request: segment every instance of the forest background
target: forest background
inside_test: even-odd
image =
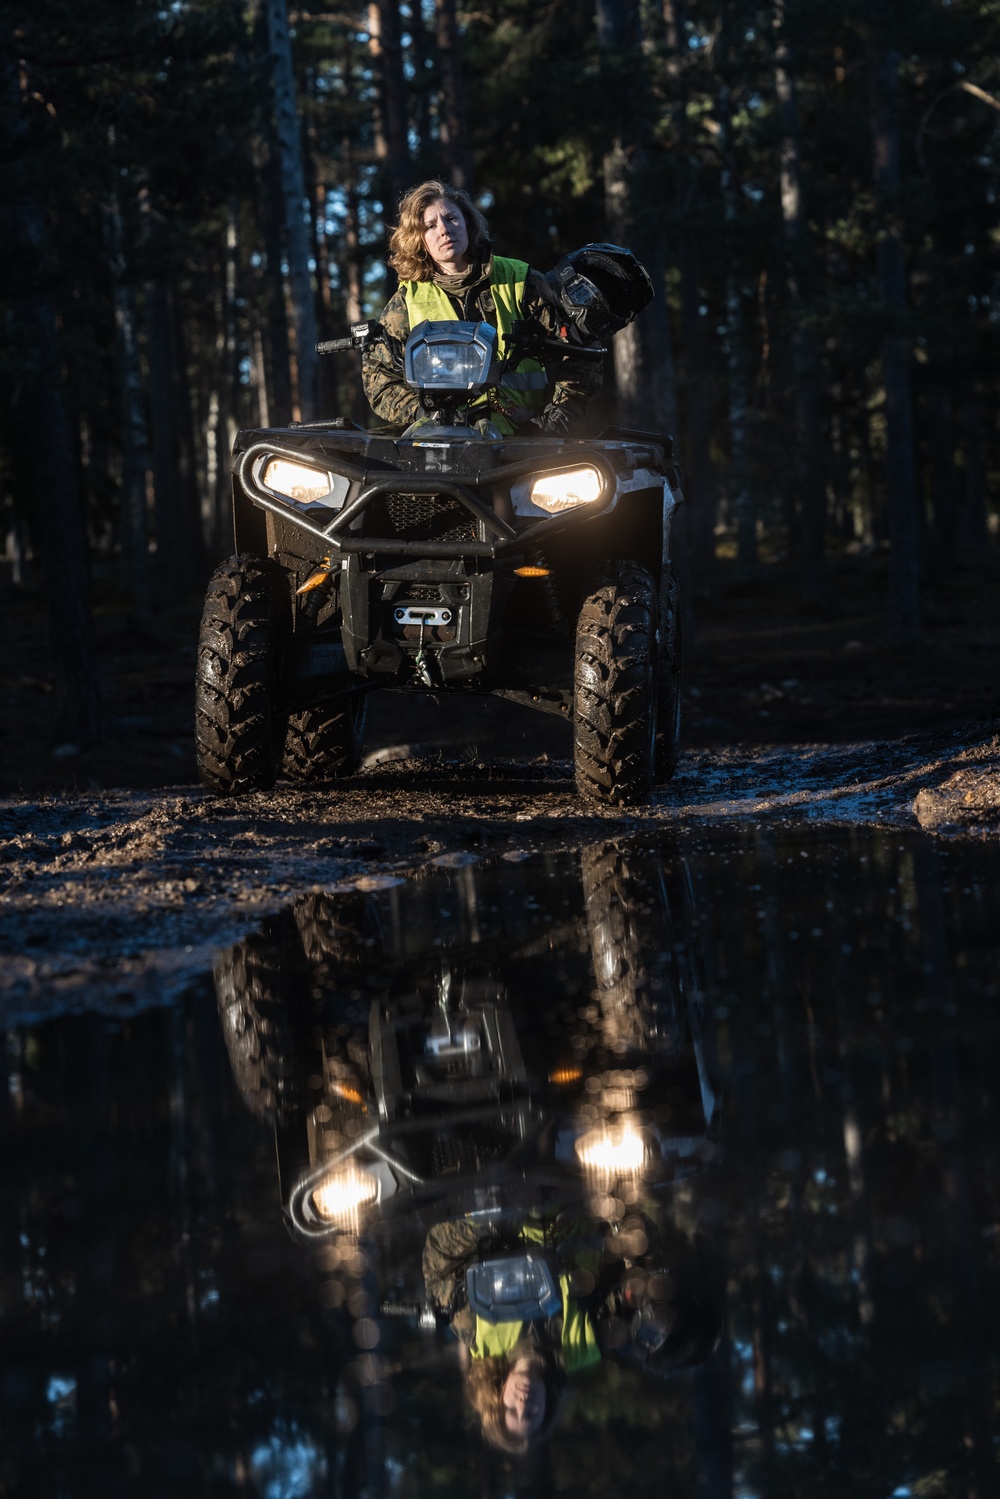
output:
[[[385,263],[386,228],[403,189],[435,174],[467,187],[490,216],[498,249],[547,270],[566,251],[600,238],[631,245],[651,271],[658,295],[650,311],[617,338],[599,414],[676,435],[689,497],[678,542],[682,575],[694,606],[778,559],[804,610],[829,610],[843,558],[875,558],[889,646],[919,647],[921,587],[954,569],[992,580],[999,525],[997,396],[1000,2],[988,0],[489,0],[459,11],[454,0],[378,0],[334,10],[287,9],[285,0],[49,0],[0,4],[0,319],[0,493],[9,590],[47,608],[49,742],[71,750],[106,733],[94,619],[111,611],[137,639],[179,601],[199,595],[212,560],[231,550],[228,455],[236,430],[343,412],[365,419],[354,355],[317,361],[313,344],[380,310],[392,285]]]

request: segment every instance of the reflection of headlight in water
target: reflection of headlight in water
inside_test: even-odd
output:
[[[346,1224],[355,1218],[360,1208],[375,1200],[378,1193],[378,1182],[365,1172],[351,1165],[330,1174],[312,1191],[312,1203],[317,1215],[326,1221]]]
[[[628,1121],[612,1125],[601,1126],[587,1132],[576,1141],[575,1149],[581,1165],[587,1170],[606,1177],[636,1175],[641,1172],[648,1158],[647,1145],[640,1131]]]

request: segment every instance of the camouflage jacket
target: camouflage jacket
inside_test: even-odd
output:
[[[596,358],[556,354],[552,364],[545,364],[551,387],[548,403],[539,420],[556,435],[573,435],[581,431],[586,404],[602,389],[602,361]],[[421,410],[418,394],[407,386],[402,373],[385,343],[376,343],[363,357],[362,379],[365,394],[376,415],[390,427],[399,432],[417,418]],[[478,279],[461,297],[450,296],[458,316],[467,321],[484,321],[496,328],[498,315],[489,283],[493,264],[491,255]],[[526,317],[535,318],[552,334],[558,333],[559,316],[542,291],[540,274],[528,269],[523,311]],[[388,335],[402,349],[410,331],[404,290],[399,289],[385,306],[380,319]]]

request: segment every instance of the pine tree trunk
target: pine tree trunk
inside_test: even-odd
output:
[[[961,410],[962,442],[964,462],[964,487],[959,511],[954,558],[962,565],[971,568],[981,567],[986,556],[988,544],[987,515],[987,481],[980,396],[976,386],[970,383],[962,391]]]
[[[938,566],[947,566],[954,556],[958,518],[958,476],[955,463],[955,426],[951,385],[943,370],[935,370],[932,365],[924,397],[924,428],[926,436],[929,476],[929,496],[933,525],[935,558]]]
[[[282,209],[277,180],[280,172],[280,163],[270,159],[259,168],[262,205],[262,223],[265,259],[265,280],[262,299],[266,319],[270,418],[277,427],[287,426],[293,415],[293,404],[289,332],[284,285],[281,269]]]
[[[190,413],[186,377],[177,343],[170,283],[162,277],[148,284],[145,291],[146,335],[157,551],[157,597],[166,603],[177,599],[201,583],[204,565],[197,487],[193,482],[194,468]]]
[[[453,184],[467,189],[471,188],[471,167],[468,148],[468,129],[455,0],[435,0],[435,33],[440,66],[441,94],[441,133],[448,173]]]
[[[602,87],[614,122],[614,138],[603,159],[605,214],[611,241],[632,248],[649,273],[654,289],[654,301],[635,322],[615,336],[613,347],[619,421],[625,425],[655,431],[675,433],[677,424],[676,381],[665,277],[665,245],[651,148],[649,95],[642,44],[641,16],[637,0],[597,0],[595,20],[599,44],[607,63]]]
[[[882,224],[877,246],[877,278],[884,322],[881,350],[886,422],[886,485],[889,558],[887,633],[891,643],[902,648],[915,645],[919,637],[919,575],[918,530],[911,374],[911,339],[908,327],[905,262],[897,199],[901,182],[899,127],[896,112],[898,56],[886,47],[872,46],[869,71],[874,186]]]
[[[718,114],[721,128],[719,142],[722,159],[721,185],[726,229],[725,324],[724,352],[728,377],[727,392],[730,451],[728,498],[731,517],[735,525],[737,565],[743,570],[751,569],[757,561],[756,521],[757,510],[750,469],[750,435],[751,407],[749,391],[749,357],[740,283],[737,272],[739,232],[739,191],[731,138],[731,102],[727,88],[721,88],[719,95]]]
[[[774,0],[772,13],[775,35],[774,77],[780,127],[780,194],[785,236],[790,319],[792,326],[792,363],[796,430],[795,483],[800,509],[800,582],[805,604],[822,607],[827,601],[827,572],[825,548],[826,490],[820,414],[819,349],[808,320],[810,309],[808,293],[809,272],[800,175],[800,150],[795,85],[790,52],[784,30],[785,0]]]
[[[681,453],[688,504],[681,510],[680,525],[689,567],[685,600],[712,596],[715,570],[714,533],[716,514],[716,498],[711,460],[709,403],[705,372],[704,324],[700,311],[702,305],[696,220],[697,189],[696,156],[691,149],[687,121],[687,76],[690,60],[685,27],[686,7],[684,0],[662,0],[667,53],[666,75],[670,82],[672,123],[677,143],[674,188],[674,206],[677,223],[677,258],[680,275],[680,315],[682,350],[682,402],[686,420]]]
[[[266,0],[269,44],[275,100],[275,121],[284,203],[284,223],[295,336],[299,418],[305,422],[318,416],[318,360],[315,350],[317,331],[315,304],[309,264],[309,238],[305,217],[306,194],[302,147],[286,0]]]
[[[402,64],[402,45],[398,0],[371,0],[369,7],[370,50],[378,84],[378,112],[376,138],[376,154],[382,170],[385,214],[388,221],[394,222],[398,203],[409,184],[409,155],[405,85]]]
[[[152,620],[152,593],[146,484],[149,461],[148,433],[139,343],[139,331],[134,288],[126,279],[123,224],[121,206],[116,194],[108,210],[108,222],[116,340],[122,470],[119,527],[121,551],[121,584],[128,596],[133,620],[146,627]]]

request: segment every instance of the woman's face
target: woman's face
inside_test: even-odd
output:
[[[527,1440],[538,1432],[545,1418],[546,1402],[546,1388],[541,1372],[536,1365],[525,1359],[518,1359],[512,1367],[503,1388],[502,1399],[505,1427],[510,1434],[522,1440]]]
[[[423,212],[423,240],[425,247],[438,269],[446,274],[460,274],[469,268],[470,262],[467,254],[469,238],[465,218],[457,204],[440,197],[427,205]]]

